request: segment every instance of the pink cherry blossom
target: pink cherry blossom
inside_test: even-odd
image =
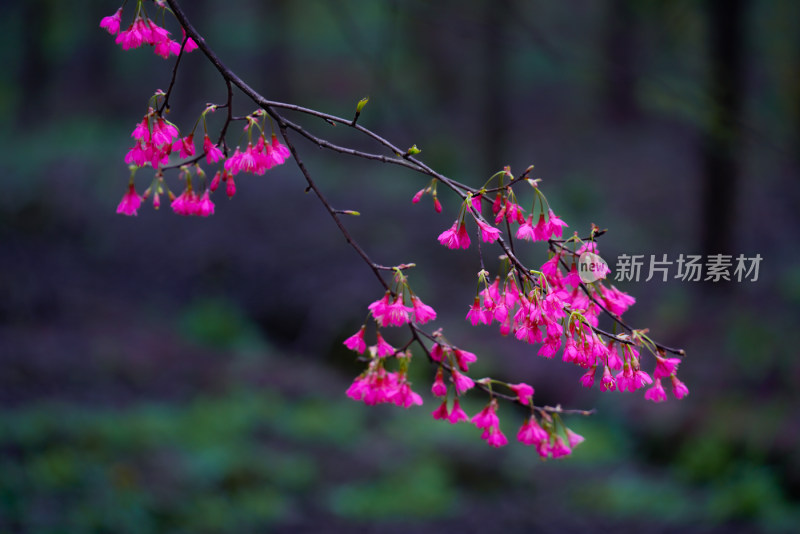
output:
[[[122,12],[122,8],[120,8],[112,15],[101,18],[100,27],[108,31],[109,34],[114,35],[118,34],[120,27]]]
[[[493,427],[488,429],[487,428],[488,435],[485,439],[490,446],[498,448],[506,445],[508,441],[506,437],[498,427]]]
[[[444,350],[440,344],[436,343],[431,347],[430,353],[431,359],[437,362],[442,362],[444,354]]]
[[[532,397],[534,393],[534,388],[528,384],[522,383],[517,384],[509,384],[509,388],[517,394],[518,399],[521,404],[525,405],[529,405],[531,401]]]
[[[436,319],[436,312],[432,307],[425,304],[414,294],[411,298],[414,320],[416,323],[423,324]]]
[[[656,355],[657,364],[653,374],[653,377],[657,379],[664,378],[674,375],[681,360],[677,358],[664,358]]]
[[[517,436],[517,440],[527,445],[533,445],[544,442],[545,444],[549,439],[549,435],[537,422],[535,418],[532,416],[527,419],[518,432]]]
[[[375,347],[376,353],[378,357],[384,357],[393,355],[397,350],[389,344],[389,343],[385,341],[380,332],[377,332],[377,342]]]
[[[574,449],[578,445],[584,441],[586,441],[584,437],[567,428],[565,431],[567,438],[568,443],[570,448]]]
[[[433,418],[437,420],[442,420],[447,419],[449,414],[447,406],[447,400],[445,399],[439,407],[435,410],[432,413]]]
[[[404,298],[402,294],[399,294],[392,303],[386,305],[383,320],[383,326],[401,326],[407,324],[410,319],[409,314],[414,310],[404,305]]]
[[[580,381],[582,386],[589,388],[593,386],[595,380],[595,376],[597,367],[593,365],[585,374],[581,376]]]
[[[488,224],[477,218],[475,220],[479,228],[481,233],[481,237],[483,241],[489,243],[493,243],[499,239],[500,235],[500,230]]]
[[[469,248],[470,244],[470,238],[466,228],[466,223],[462,222],[458,230],[458,240],[460,248],[465,249]]]
[[[453,368],[451,379],[455,386],[456,392],[460,395],[464,393],[470,389],[474,387],[474,381],[466,375],[462,374],[457,370]]]
[[[547,233],[549,238],[550,236],[561,237],[563,227],[569,227],[566,223],[557,216],[556,216],[552,210],[549,210],[548,217],[549,221],[548,223],[549,227]]]
[[[479,412],[472,417],[471,421],[478,429],[487,429],[493,427],[497,427],[499,424],[499,417],[496,415],[497,403],[494,399]]]
[[[357,332],[348,338],[343,342],[346,347],[358,353],[359,354],[363,354],[366,349],[366,345],[364,337],[366,326],[362,325],[358,332]]]
[[[456,221],[452,226],[452,227],[446,230],[439,235],[438,240],[441,244],[451,249],[458,249],[460,245],[458,234],[458,224]]]
[[[600,387],[601,392],[610,391],[614,391],[616,388],[616,384],[612,375],[609,367],[605,365],[604,369]]]
[[[432,394],[438,397],[444,397],[447,393],[447,387],[443,379],[443,372],[442,367],[439,367],[436,374],[435,380],[432,386]]]
[[[454,349],[453,352],[454,357],[458,366],[463,372],[467,372],[469,364],[473,363],[477,361],[477,357],[474,353],[467,351],[459,349]]]
[[[206,155],[206,159],[209,164],[212,164],[217,162],[224,158],[223,152],[219,149],[217,145],[213,144],[208,135],[205,135],[203,142],[203,149]]]
[[[667,397],[660,378],[656,378],[653,386],[645,392],[644,398],[647,400],[650,400],[657,403],[666,401]]]
[[[674,375],[669,378],[671,378],[673,395],[678,399],[682,398],[689,394],[688,387],[682,382]]]
[[[453,408],[448,419],[451,424],[456,424],[460,422],[464,422],[469,421],[469,417],[460,406],[460,402],[457,397],[454,401]]]
[[[566,456],[571,454],[571,449],[565,444],[563,440],[560,436],[556,436],[553,444],[552,444],[550,452],[553,458],[558,458]]]
[[[206,190],[200,199],[198,203],[196,214],[205,217],[207,217],[214,214],[215,210],[215,205],[210,199],[210,194],[209,190]]]
[[[128,190],[124,195],[119,204],[116,211],[118,214],[122,214],[130,216],[134,216],[138,215],[137,211],[141,204],[143,198],[136,193],[133,182],[128,186]]]

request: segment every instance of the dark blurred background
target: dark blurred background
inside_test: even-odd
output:
[[[448,252],[434,239],[457,215],[457,199],[442,192],[445,214],[435,215],[428,198],[413,206],[410,197],[428,182],[414,173],[321,151],[298,140],[310,170],[336,207],[364,214],[346,222],[374,259],[382,264],[417,263],[409,278],[417,294],[436,308],[449,339],[479,354],[475,377],[489,374],[534,384],[537,402],[598,409],[594,417],[567,421],[588,439],[568,460],[543,463],[521,443],[490,450],[470,425],[449,426],[431,420],[430,369],[419,357],[412,376],[426,401],[422,408],[368,407],[345,398],[344,390],[361,368],[340,342],[359,327],[367,304],[383,293],[366,267],[348,247],[291,162],[260,177],[242,176],[232,202],[217,194],[217,214],[208,219],[184,218],[144,205],[135,219],[114,214],[129,174],[122,160],[151,93],[168,85],[172,65],[145,49],[123,52],[97,24],[119,4],[99,1],[13,0],[0,5],[0,183],[0,531],[10,533],[348,531],[489,531],[790,532],[800,521],[799,353],[795,336],[799,315],[800,4],[791,0],[423,1],[184,1],[190,19],[227,64],[265,96],[349,117],[361,96],[371,96],[360,122],[404,147],[416,144],[424,161],[448,176],[476,186],[506,164],[518,173],[531,164],[556,212],[584,235],[592,222],[611,230],[600,239],[600,252],[613,264],[618,255],[740,254],[763,257],[756,283],[629,282],[617,284],[639,299],[628,318],[663,343],[687,349],[679,374],[692,391],[687,399],[656,405],[635,394],[604,394],[578,386],[579,369],[537,357],[531,347],[501,338],[494,327],[469,328],[462,319],[472,299],[479,262],[476,252]],[[169,117],[187,132],[207,102],[224,103],[225,91],[217,73],[196,53],[184,58]],[[319,135],[369,149],[366,141],[327,123],[291,116]],[[500,415],[507,434],[514,435],[523,415],[503,406]],[[535,246],[524,257],[533,264],[546,258]],[[136,182],[142,192],[152,175],[144,169]],[[237,95],[237,114],[254,110]]]

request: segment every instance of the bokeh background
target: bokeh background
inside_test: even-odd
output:
[[[225,62],[265,96],[349,117],[361,96],[371,96],[360,121],[402,146],[418,145],[424,161],[446,175],[476,186],[505,165],[519,172],[531,164],[556,212],[583,234],[592,222],[609,229],[599,248],[612,265],[619,254],[742,254],[763,257],[757,282],[704,284],[675,281],[618,284],[639,299],[628,318],[666,344],[687,349],[680,375],[692,391],[687,399],[654,405],[633,394],[604,394],[578,386],[579,369],[537,357],[531,347],[501,338],[493,327],[471,328],[462,319],[472,299],[479,262],[476,252],[449,252],[435,242],[457,213],[457,199],[443,192],[444,214],[436,215],[427,199],[413,206],[410,197],[428,182],[412,173],[319,150],[298,140],[310,170],[336,207],[361,211],[349,227],[375,260],[383,264],[418,263],[409,278],[415,291],[438,311],[449,339],[479,354],[475,376],[489,374],[533,383],[537,402],[598,409],[595,416],[567,421],[588,439],[568,460],[544,462],[520,443],[490,450],[472,426],[439,424],[430,418],[432,370],[419,358],[412,375],[426,402],[422,408],[366,407],[343,395],[360,366],[340,342],[360,326],[367,304],[383,293],[368,270],[350,250],[291,162],[260,177],[242,176],[232,202],[217,194],[217,215],[201,220],[143,207],[135,219],[114,214],[129,174],[121,158],[154,90],[168,86],[171,64],[143,49],[123,53],[97,24],[119,4],[94,0],[14,0],[0,4],[0,345],[0,531],[10,533],[351,531],[458,531],[789,532],[800,522],[798,306],[799,302],[800,4],[789,0],[424,1],[194,0],[184,6],[195,25]],[[178,78],[170,118],[186,132],[208,102],[224,102],[224,84],[197,52],[187,57]],[[365,141],[327,123],[291,116],[319,135],[368,149]],[[503,429],[514,434],[523,414],[503,406]],[[525,259],[543,262],[546,252],[531,247]],[[136,182],[142,191],[151,178],[145,169]],[[237,96],[237,114],[254,108]]]

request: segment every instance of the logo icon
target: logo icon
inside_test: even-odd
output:
[[[579,257],[577,268],[580,279],[585,283],[592,283],[596,281],[604,279],[611,272],[606,262],[599,255],[589,252],[583,252]]]

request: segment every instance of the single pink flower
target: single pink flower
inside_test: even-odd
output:
[[[556,216],[552,210],[550,210],[548,215],[549,221],[548,223],[549,227],[547,232],[548,238],[551,236],[561,237],[563,227],[569,227],[566,223],[557,216]]]
[[[432,347],[430,351],[430,355],[433,360],[441,363],[444,355],[444,351],[441,345],[436,342]]]
[[[442,397],[446,396],[447,392],[447,387],[443,379],[443,370],[440,366],[436,375],[435,380],[432,386],[432,394],[438,397]]]
[[[490,324],[493,318],[493,313],[483,309],[481,305],[479,297],[475,296],[473,304],[466,315],[466,319],[474,326],[478,324]]]
[[[473,363],[477,360],[477,356],[473,353],[464,350],[458,349],[454,349],[453,352],[454,357],[459,368],[464,372],[468,372],[468,368],[469,364]]]
[[[276,135],[272,134],[271,147],[273,151],[273,158],[277,164],[281,164],[287,159],[291,157],[291,151],[285,146],[280,143]]]
[[[499,419],[496,414],[497,402],[493,399],[479,412],[472,417],[471,421],[478,429],[487,429],[493,427],[497,427],[499,424]]]
[[[488,434],[486,440],[490,446],[498,448],[506,445],[508,441],[506,437],[498,427],[493,427],[487,430]]]
[[[663,358],[657,355],[656,356],[657,365],[652,376],[657,379],[664,378],[674,375],[681,360],[677,358]]]
[[[447,405],[447,400],[445,399],[439,407],[435,410],[432,413],[433,418],[437,420],[442,420],[447,419],[449,415]]]
[[[122,8],[120,8],[112,15],[101,18],[100,27],[108,31],[108,34],[115,35],[119,32],[121,20],[122,12]]]
[[[616,388],[616,384],[609,367],[605,365],[604,369],[600,387],[601,392],[610,391],[614,391]]]
[[[441,244],[451,249],[459,249],[460,243],[458,233],[457,220],[452,226],[452,227],[446,230],[439,235],[438,240]]]
[[[213,144],[208,135],[205,135],[203,142],[203,149],[206,155],[206,159],[209,164],[212,164],[217,162],[224,158],[224,155],[217,145]]]
[[[425,189],[421,189],[414,195],[412,199],[412,203],[416,204],[420,201],[426,190]]]
[[[464,422],[469,421],[469,417],[460,406],[460,402],[457,397],[454,401],[453,408],[448,419],[451,424],[456,424],[460,422]]]
[[[474,210],[478,213],[480,214],[482,210],[482,195],[478,194],[479,195],[472,196],[470,200],[471,200],[471,205]]]
[[[209,185],[209,190],[213,192],[215,192],[218,188],[221,180],[222,174],[220,171],[217,171],[212,179],[212,180]]]
[[[467,249],[470,245],[470,238],[466,228],[466,223],[462,222],[458,230],[458,240],[460,248]]]
[[[550,237],[550,226],[546,223],[544,214],[542,213],[539,217],[537,224],[533,228],[533,241],[547,241]]]
[[[674,375],[671,376],[672,386],[672,391],[674,396],[678,399],[680,399],[689,394],[688,387],[682,382]]]
[[[363,354],[366,349],[366,345],[364,337],[366,326],[362,325],[358,332],[357,332],[348,338],[343,342],[346,347],[358,353],[359,354]]]
[[[179,157],[184,159],[192,156],[195,154],[195,150],[193,142],[193,133],[184,138],[178,138],[173,142],[172,151],[179,151]]]
[[[567,440],[570,448],[574,449],[577,445],[585,441],[584,437],[578,434],[567,428],[565,432],[566,432]]]
[[[185,53],[190,53],[198,48],[197,44],[191,37],[187,38],[185,30],[181,27],[182,31],[183,39],[185,40],[184,49]]]
[[[133,138],[146,143],[150,141],[149,119],[146,115],[141,122],[137,124],[131,135]]]
[[[454,368],[451,372],[451,379],[455,386],[456,391],[459,396],[474,387],[474,381],[466,375],[462,374]]]
[[[656,378],[654,384],[651,388],[647,390],[644,396],[645,400],[650,400],[657,403],[666,401],[667,397],[660,378]]]
[[[440,202],[437,197],[435,197],[433,198],[434,202],[434,208],[437,213],[441,213],[442,211],[442,206]]]
[[[138,215],[137,211],[141,205],[142,199],[136,192],[133,184],[131,183],[128,188],[128,190],[124,195],[119,204],[116,211],[118,214],[122,214],[130,216],[134,216]]]
[[[432,307],[423,303],[416,295],[412,295],[411,299],[414,319],[415,323],[423,324],[436,319],[436,312]]]
[[[522,224],[519,227],[515,236],[519,239],[530,241],[535,241],[534,235],[534,228],[532,224],[532,216],[529,216],[527,220]]]
[[[236,188],[233,176],[227,172],[223,172],[223,180],[227,175],[226,186],[226,193],[229,198],[232,198],[236,192]]]
[[[404,298],[402,293],[397,295],[394,301],[386,306],[383,320],[384,326],[401,326],[406,324],[410,321],[409,313],[413,311],[412,309],[404,305]]]
[[[395,405],[405,407],[403,408],[408,408],[413,405],[422,405],[423,401],[420,395],[411,390],[410,384],[403,379],[399,384],[394,393],[390,396]]]
[[[215,206],[213,202],[210,198],[210,194],[209,190],[206,190],[200,199],[198,203],[197,210],[196,214],[205,217],[207,217],[214,214],[215,210]]]
[[[380,332],[378,332],[377,335],[376,353],[378,357],[384,357],[393,355],[395,352],[397,350],[384,340]]]
[[[534,388],[528,384],[522,383],[517,384],[509,384],[509,388],[517,394],[518,399],[521,404],[525,405],[529,405],[531,401],[532,397],[534,393]]]
[[[582,386],[589,388],[593,386],[595,379],[596,369],[598,368],[594,364],[580,379]]]
[[[375,301],[368,306],[368,308],[376,321],[380,326],[384,326],[386,321],[386,316],[388,312],[388,307],[390,303],[391,294],[388,290],[381,299]]]
[[[565,456],[570,455],[572,451],[564,442],[560,436],[556,436],[555,440],[551,447],[550,451],[553,458],[557,458]]]
[[[493,243],[499,239],[500,235],[500,230],[476,218],[475,220],[479,227],[481,233],[481,237],[483,241],[489,243]]]

